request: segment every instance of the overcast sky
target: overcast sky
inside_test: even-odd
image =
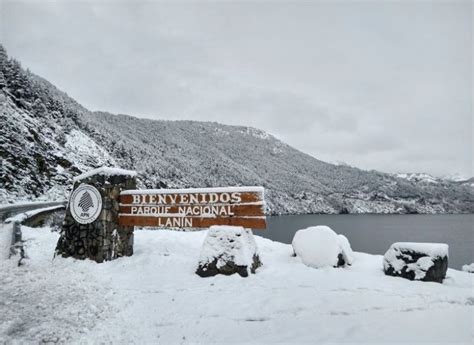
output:
[[[265,130],[293,146],[320,159],[332,162],[343,162],[366,169],[376,169],[389,172],[426,172],[437,175],[456,174],[473,175],[472,63],[473,51],[472,24],[473,10],[471,1],[325,2],[268,1],[212,2],[181,2],[99,1],[25,2],[0,0],[1,41],[9,52],[34,72],[46,78],[88,108],[157,119],[191,119],[252,126]]]

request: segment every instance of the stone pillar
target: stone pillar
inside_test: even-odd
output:
[[[104,261],[111,260],[124,256],[131,256],[133,252],[133,226],[119,226],[118,222],[119,204],[119,195],[122,190],[136,189],[136,172],[112,168],[99,168],[76,177],[70,199],[68,203],[60,237],[57,244],[55,254],[64,257],[72,257],[78,259],[90,259],[99,263]],[[91,199],[90,194],[75,203],[87,211],[93,206],[94,202],[99,205],[101,200],[101,210],[97,210],[96,219],[82,220],[77,218],[77,212],[74,208],[74,193],[79,187],[84,188],[90,186],[95,187],[100,194]]]

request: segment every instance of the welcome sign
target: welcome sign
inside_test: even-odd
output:
[[[129,226],[133,225],[142,226],[169,227],[208,227],[212,225],[229,225],[257,229],[266,229],[264,210],[264,192],[263,187],[229,187],[225,188],[175,189],[141,190],[124,190],[120,195],[119,224]]]

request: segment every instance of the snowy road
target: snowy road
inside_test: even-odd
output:
[[[30,260],[26,267],[16,268],[11,260],[2,262],[0,293],[0,338],[10,342],[19,341],[36,343],[40,341],[80,342],[147,343],[173,344],[178,343],[278,343],[357,342],[403,342],[472,343],[474,336],[474,275],[450,269],[445,284],[415,282],[384,276],[382,269],[382,257],[356,253],[356,261],[352,267],[345,269],[310,269],[292,256],[290,246],[257,237],[264,266],[248,278],[218,276],[204,279],[194,274],[205,232],[135,231],[135,256],[102,264],[52,257],[57,235],[46,229],[23,228]]]

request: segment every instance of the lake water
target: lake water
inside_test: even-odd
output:
[[[374,254],[384,254],[393,242],[440,242],[449,244],[449,267],[460,269],[462,265],[474,262],[474,214],[466,215],[312,215],[278,216],[267,217],[267,229],[262,231],[255,230],[254,234],[284,243],[291,243],[296,230],[317,225],[328,225],[336,232],[345,235],[349,240],[353,250]]]

